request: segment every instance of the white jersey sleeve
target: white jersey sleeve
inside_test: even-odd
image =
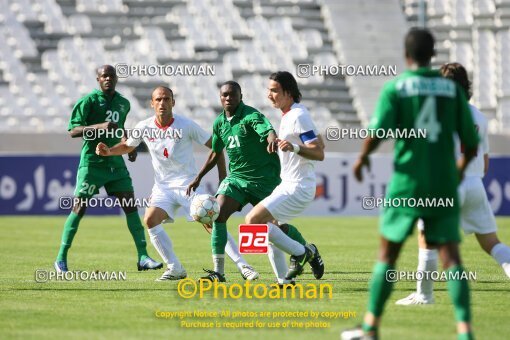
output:
[[[143,134],[141,133],[134,134],[132,133],[126,142],[126,145],[130,147],[137,147],[143,140]],[[135,127],[134,129],[140,131],[146,128],[146,120],[142,121],[140,121]],[[139,136],[137,138],[133,137],[135,136]]]
[[[297,116],[296,122],[295,124],[294,131],[298,134],[299,138],[304,145],[318,139],[317,138],[317,130],[309,114],[302,114]]]
[[[289,111],[283,115],[280,123],[279,138],[294,144],[306,144],[312,142],[318,138],[316,128],[307,109],[302,104],[294,103]],[[278,153],[280,158],[281,168],[281,177],[284,182],[298,183],[303,186],[315,187],[316,181],[313,161],[305,158],[293,152],[284,152],[279,148]]]

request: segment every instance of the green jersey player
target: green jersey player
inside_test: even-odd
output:
[[[104,186],[108,194],[116,196],[120,200],[122,208],[125,213],[128,227],[136,246],[138,254],[137,270],[157,269],[162,268],[162,264],[151,259],[147,254],[145,234],[135,204],[132,182],[122,156],[107,157],[101,157],[95,154],[97,143],[102,142],[111,147],[120,142],[120,136],[114,130],[123,128],[130,106],[130,102],[115,90],[117,79],[115,68],[110,65],[105,65],[97,69],[97,80],[101,90],[95,90],[78,100],[73,109],[68,128],[71,138],[83,137],[84,139],[78,171],[75,193],[76,199],[73,208],[64,225],[61,246],[54,267],[59,272],[67,272],[67,254],[78,228],[81,219],[85,213],[88,199],[99,193],[99,189]],[[130,161],[134,161],[136,157],[136,152],[129,155]]]
[[[396,130],[426,129],[426,138],[399,138],[395,139],[394,172],[386,197],[388,202],[408,202],[412,199],[433,202],[454,202],[454,204],[407,204],[397,204],[384,208],[380,223],[381,243],[378,261],[374,267],[369,296],[368,310],[365,316],[362,328],[343,332],[342,339],[351,339],[361,335],[371,338],[376,338],[384,306],[391,293],[394,280],[388,280],[405,239],[410,235],[417,220],[421,218],[425,224],[425,236],[427,243],[439,249],[444,267],[448,275],[448,289],[454,305],[459,339],[471,339],[469,287],[462,268],[458,244],[460,240],[459,231],[459,210],[457,196],[457,188],[468,163],[476,153],[478,140],[464,90],[450,79],[443,78],[439,72],[429,69],[430,61],[434,53],[434,39],[431,33],[424,29],[412,29],[405,38],[406,63],[410,69],[384,86],[371,124],[373,129]],[[380,143],[382,139],[368,138],[365,142],[361,154],[354,167],[354,176],[362,181],[362,168],[370,165],[368,156]],[[456,167],[454,148],[454,132],[458,135],[465,148],[465,153]]]
[[[227,230],[226,223],[228,219],[234,212],[239,211],[248,203],[254,206],[270,194],[281,181],[280,176],[280,162],[276,153],[277,149],[276,133],[267,118],[256,109],[246,105],[242,101],[241,87],[237,82],[227,81],[220,87],[220,98],[224,111],[218,116],[213,125],[212,148],[207,160],[194,181],[188,187],[188,194],[197,188],[204,175],[214,167],[222,150],[226,149],[229,160],[229,174],[221,183],[217,192],[217,199],[220,206],[220,215],[213,224],[211,243],[213,255],[214,270],[208,271],[208,275],[202,278],[214,281],[225,281],[224,272],[224,261],[225,247],[227,240]],[[293,226],[289,226],[287,236],[303,244],[307,243]]]

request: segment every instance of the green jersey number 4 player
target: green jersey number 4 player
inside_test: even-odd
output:
[[[465,176],[459,188],[459,196],[461,207],[461,226],[465,234],[470,234],[474,233],[482,249],[496,260],[508,277],[510,277],[510,247],[500,241],[496,233],[497,229],[496,222],[483,185],[482,179],[488,170],[489,164],[489,147],[487,118],[475,107],[470,105],[471,110],[481,142],[476,156],[466,169]],[[420,219],[418,223],[419,235],[418,271],[431,272],[437,270],[437,250],[427,246],[423,231],[423,223]],[[430,304],[434,303],[433,292],[433,281],[425,276],[422,280],[417,280],[417,291],[405,298],[398,300],[395,304],[402,305]],[[443,76],[459,83],[469,99],[471,95],[471,89],[466,69],[460,63],[449,63],[443,65],[440,70]],[[458,149],[463,150],[459,145]]]
[[[87,205],[87,200],[98,194],[101,187],[105,187],[108,194],[115,196],[119,199],[124,212],[129,230],[134,240],[138,254],[137,270],[159,269],[164,265],[155,261],[148,256],[146,248],[146,241],[143,227],[140,220],[134,198],[134,192],[131,179],[122,157],[118,156],[107,158],[101,157],[95,154],[97,144],[102,142],[111,147],[120,142],[120,138],[113,136],[101,136],[101,130],[123,129],[126,118],[130,108],[130,104],[128,100],[115,90],[118,78],[114,67],[110,65],[105,65],[97,69],[97,80],[101,90],[95,90],[78,101],[74,106],[68,128],[71,138],[84,137],[76,184],[75,195],[78,199],[74,205],[64,225],[60,250],[54,265],[56,271],[63,272],[68,271],[67,256],[81,219],[85,213]],[[134,161],[135,156],[129,159]]]
[[[394,172],[385,197],[390,201],[415,199],[420,200],[451,202],[454,204],[405,206],[401,204],[385,207],[380,218],[381,243],[378,261],[373,270],[369,291],[369,301],[362,328],[342,332],[342,339],[377,338],[385,303],[391,294],[394,281],[390,278],[404,241],[412,233],[416,221],[421,218],[424,222],[424,232],[427,243],[439,249],[440,256],[448,276],[447,287],[454,306],[459,339],[472,339],[469,286],[463,269],[458,245],[460,241],[459,224],[459,205],[457,197],[457,188],[469,161],[473,158],[477,150],[478,138],[463,89],[453,81],[445,78],[437,71],[430,69],[430,61],[434,54],[434,39],[431,33],[424,29],[412,29],[405,37],[406,62],[409,69],[395,79],[386,83],[381,93],[370,127],[374,129],[391,130],[426,129],[426,138],[399,138],[395,139]],[[362,151],[354,167],[354,176],[361,181],[363,167],[370,167],[369,154],[375,150],[382,140],[368,137],[365,141]],[[465,146],[465,151],[457,166],[454,149],[454,132]]]

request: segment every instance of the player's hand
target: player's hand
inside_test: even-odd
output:
[[[105,123],[98,124],[98,129],[110,130],[114,130],[118,128],[118,125],[116,123],[112,122],[103,122]]]
[[[359,157],[356,162],[353,168],[354,175],[356,179],[360,182],[362,182],[363,178],[362,174],[362,170],[365,165],[370,172],[370,161],[368,156],[363,156],[365,157]]]
[[[285,152],[289,151],[290,152],[294,151],[294,149],[293,144],[286,140],[277,139],[278,143],[278,147],[283,151]]]
[[[137,151],[135,148],[134,150],[128,153],[128,160],[131,162],[135,162],[137,157]]]
[[[268,142],[268,144],[267,149],[268,153],[273,153],[277,151],[278,147],[278,139],[276,138],[273,140]]]
[[[278,145],[278,139],[276,133],[272,130],[268,132],[267,140],[268,144],[267,149],[268,153],[273,153],[277,151]]]
[[[186,195],[189,196],[190,196],[192,192],[196,190],[200,184],[200,179],[197,177],[189,184],[186,190]]]
[[[97,144],[96,149],[96,154],[102,156],[109,156],[110,154],[110,150],[108,146],[102,142],[101,142]]]

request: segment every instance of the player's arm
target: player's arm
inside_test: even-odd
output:
[[[190,195],[199,185],[201,180],[212,168],[218,164],[219,159],[223,156],[223,152],[224,144],[219,135],[216,121],[213,127],[213,133],[211,139],[211,150],[205,163],[195,179],[190,183],[186,191],[187,195]]]
[[[249,115],[246,121],[261,138],[260,141],[263,142],[264,140],[268,142],[267,150],[269,153],[273,153],[277,151],[278,147],[278,142],[277,135],[273,127],[267,118],[262,113],[258,112],[254,112]]]
[[[126,140],[121,141],[121,142],[110,148],[104,143],[101,142],[97,144],[96,149],[96,154],[102,156],[115,156],[122,155],[128,153],[130,153],[136,149],[136,147],[132,146],[128,146]]]
[[[274,130],[270,130],[268,133],[267,138],[268,145],[267,150],[269,153],[273,153],[277,151],[278,147],[278,141],[276,133]]]
[[[136,152],[136,147],[143,141],[143,137],[135,138],[132,136],[127,139],[124,136],[121,140],[121,142],[117,144],[110,148],[106,144],[101,142],[97,144],[96,149],[96,154],[102,156],[117,156],[125,154],[130,154],[130,162],[135,160],[131,160],[133,152]],[[141,122],[136,125],[135,129],[143,129],[143,122]]]
[[[379,129],[388,130],[397,129],[398,97],[395,91],[393,82],[387,82],[382,90],[377,103],[376,108],[368,127],[375,130]],[[364,140],[361,152],[358,158],[355,162],[353,169],[354,175],[357,180],[361,182],[363,180],[362,171],[363,167],[367,167],[370,172],[370,164],[369,155],[376,150],[379,145],[384,139],[369,137]]]
[[[137,158],[137,151],[135,146],[133,149],[133,150],[128,152],[128,160],[131,162],[135,162]],[[127,142],[128,139],[125,137],[127,134],[125,129],[124,132],[123,136],[121,140],[121,144],[123,142]],[[96,149],[97,151],[97,146]]]
[[[484,177],[487,173],[489,168],[489,154],[484,154]]]
[[[458,159],[457,166],[458,170],[460,179],[463,179],[465,170],[472,159],[476,157],[477,152],[477,148],[476,146],[474,147],[465,147],[464,152],[459,160]]]
[[[91,125],[87,125],[87,120],[88,116],[91,111],[91,106],[92,104],[90,98],[86,97],[79,100],[75,105],[72,110],[71,117],[69,122],[68,129],[69,134],[72,138],[83,137],[85,129],[107,129],[115,129],[118,127],[116,123],[110,122],[106,122],[98,124]],[[85,137],[95,137],[95,132],[90,135],[86,135]]]
[[[211,150],[205,163],[195,179],[190,183],[185,193],[189,196],[193,190],[194,191],[200,184],[201,180],[213,167],[217,165],[220,155],[223,155],[223,153],[217,153],[212,150]],[[224,162],[224,157],[223,160]]]
[[[382,139],[369,137],[364,140],[361,152],[353,167],[354,173],[356,179],[361,182],[363,179],[362,173],[362,169],[366,166],[369,171],[370,169],[370,163],[369,156],[372,152],[376,150]]]
[[[278,147],[283,151],[294,152],[306,159],[320,161],[324,161],[324,150],[325,146],[321,136],[319,135],[313,140],[299,145],[291,143],[286,140],[278,140]]]
[[[83,137],[84,131],[85,129],[104,130],[114,130],[118,128],[117,124],[113,122],[104,122],[102,123],[85,126],[77,126],[69,130],[69,133],[72,138]]]
[[[456,111],[457,115],[456,119],[457,125],[457,132],[461,142],[464,147],[464,152],[458,161],[457,166],[461,181],[464,177],[464,173],[470,161],[476,156],[480,140],[478,133],[475,128],[475,126],[471,112],[469,108],[468,103],[463,91],[457,85],[457,99],[459,103],[459,110]]]
[[[218,153],[218,158],[216,164],[218,171],[219,183],[221,183],[226,176],[227,175],[226,170],[226,164],[224,155],[222,150],[222,152]],[[204,145],[210,149],[212,148],[212,136]]]

